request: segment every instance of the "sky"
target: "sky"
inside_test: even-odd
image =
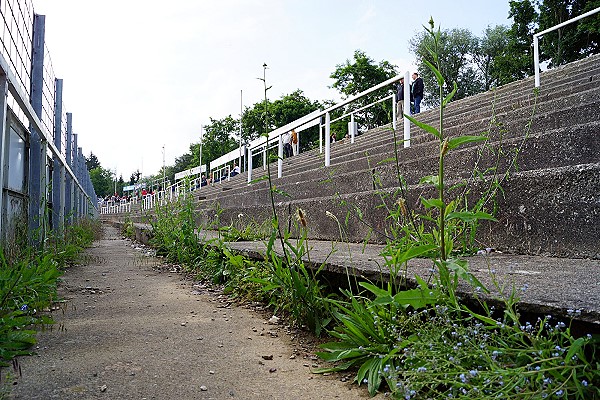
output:
[[[172,166],[176,158],[189,151],[190,144],[199,142],[202,125],[230,116],[238,120],[241,106],[250,107],[264,99],[263,84],[258,78],[263,76],[263,64],[267,64],[266,79],[269,86],[268,97],[271,102],[300,88],[310,100],[341,100],[329,77],[337,66],[351,60],[355,51],[360,49],[376,62],[389,61],[402,71],[415,71],[414,57],[409,50],[409,40],[424,29],[431,16],[442,29],[466,28],[479,37],[488,26],[510,25],[508,0],[433,0],[422,2],[395,0],[118,0],[97,2],[77,0],[33,0],[35,14],[45,15],[45,39],[56,77],[63,80],[63,101],[66,111],[73,114],[73,130],[86,157],[94,153],[103,167],[123,176],[127,182],[134,171],[140,170],[144,176],[158,173],[164,163]]]

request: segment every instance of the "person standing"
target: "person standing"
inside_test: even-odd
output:
[[[419,76],[415,71],[412,75],[413,82],[411,86],[411,93],[414,100],[414,114],[420,113],[420,104],[423,98],[424,86],[423,80]]]
[[[298,136],[297,132],[293,129],[291,132],[291,140],[293,155],[296,156],[299,152],[299,143]]]
[[[283,154],[284,158],[287,158],[292,156],[292,146],[291,141],[292,139],[291,132],[287,132],[282,135]]]
[[[397,104],[397,119],[399,119],[403,118],[403,114],[404,94],[404,77],[401,77],[397,86],[396,100]]]

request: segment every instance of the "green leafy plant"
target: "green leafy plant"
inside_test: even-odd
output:
[[[355,380],[360,384],[366,383],[370,394],[374,395],[385,381],[393,398],[543,398],[547,396],[584,399],[598,397],[600,373],[594,357],[598,340],[590,336],[576,338],[564,322],[549,323],[550,317],[528,322],[522,320],[516,309],[518,297],[514,288],[509,296],[496,299],[504,309],[499,318],[494,309],[481,299],[478,311],[464,305],[457,293],[459,280],[470,284],[475,294],[489,297],[488,291],[469,271],[467,262],[459,257],[462,252],[470,252],[479,220],[495,220],[485,209],[494,193],[501,189],[495,178],[479,200],[469,209],[465,189],[459,197],[449,200],[448,190],[444,177],[445,157],[451,151],[465,145],[487,140],[485,135],[447,138],[444,134],[443,111],[457,89],[443,98],[444,79],[440,73],[436,51],[439,35],[431,21],[428,31],[434,46],[431,50],[433,62],[428,64],[438,81],[440,101],[439,130],[406,115],[415,124],[439,140],[438,174],[422,178],[420,183],[431,186],[436,195],[420,198],[424,213],[418,213],[405,207],[406,185],[400,173],[396,148],[396,162],[400,188],[395,195],[400,197],[389,210],[391,220],[398,222],[384,253],[390,278],[382,287],[360,282],[361,292],[344,291],[345,300],[331,300],[336,304],[335,318],[338,323],[331,335],[338,340],[323,344],[319,356],[337,365],[316,372],[340,371],[352,368],[357,369]],[[415,275],[417,287],[407,289],[408,281],[394,278],[403,272],[406,276],[408,262],[415,258],[430,258],[432,265],[429,281]],[[499,283],[493,279],[497,291],[503,293]]]
[[[155,217],[151,221],[153,236],[150,243],[157,248],[157,254],[166,256],[169,261],[177,262],[192,268],[200,256],[203,250],[198,241],[196,230],[196,224],[194,216],[194,208],[191,195],[184,193],[178,197],[175,201],[162,204],[157,204],[154,209]]]
[[[11,252],[11,258],[5,258],[4,249],[0,249],[0,367],[4,367],[17,356],[31,354],[30,348],[35,342],[35,325],[45,325],[53,323],[51,317],[44,312],[58,299],[57,284],[64,268],[78,261],[84,246],[89,245],[98,234],[99,227],[96,222],[82,218],[78,223],[66,228],[63,236],[51,234],[41,248],[22,247],[19,252]]]

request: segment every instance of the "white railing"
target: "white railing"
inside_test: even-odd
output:
[[[257,148],[266,153],[266,143],[274,142],[281,149],[278,149],[278,177],[282,177],[282,163],[281,136],[286,133],[292,130],[299,132],[301,126],[305,126],[310,123],[312,127],[320,122],[321,118],[325,117],[324,131],[324,146],[325,158],[324,163],[326,167],[330,167],[330,125],[332,121],[330,119],[330,113],[351,103],[375,91],[390,85],[398,81],[403,75],[397,75],[367,90],[349,98],[342,102],[332,106],[327,109],[316,111],[310,114],[276,129],[268,134],[267,137],[262,136],[252,142],[248,146],[248,183],[252,182],[252,155]],[[404,117],[404,147],[410,147],[410,121]],[[361,110],[378,102],[388,100],[391,96],[393,107],[393,127],[396,128],[396,108],[395,95],[385,97],[376,102],[362,108]],[[405,110],[408,110],[410,106],[410,94],[408,85],[404,85],[405,95]],[[323,134],[320,131],[320,152],[323,152],[322,138]],[[407,71],[404,76],[407,83],[409,78],[409,74]],[[263,164],[267,157],[263,156]],[[351,130],[352,137],[355,130]]]
[[[535,87],[540,87],[540,78],[539,55],[539,38],[548,33],[561,28],[569,24],[577,21],[581,19],[594,14],[600,12],[600,7],[568,20],[555,26],[540,32],[535,33],[533,36],[534,60]]]
[[[386,96],[370,104],[349,112],[331,122],[330,113],[351,103],[375,91],[399,81],[402,75],[398,75],[324,110],[318,110],[285,125],[270,132],[267,137],[261,136],[241,149],[248,152],[248,165],[247,174],[248,184],[252,179],[253,166],[252,159],[253,154],[263,153],[263,169],[266,169],[268,150],[278,147],[278,178],[282,177],[283,149],[282,136],[292,130],[296,130],[298,141],[296,149],[299,149],[300,139],[300,132],[314,126],[319,125],[320,129],[319,136],[319,148],[321,153],[325,152],[325,167],[330,166],[330,124],[349,115],[351,119],[350,124],[354,124],[354,114],[381,102],[391,100],[393,112],[392,125],[396,130],[396,99],[395,94]],[[141,200],[141,210],[151,209],[157,204],[162,204],[177,198],[183,191],[194,190],[201,187],[200,178],[192,180],[192,185],[186,189],[181,181],[166,188],[166,190],[144,196]],[[230,163],[239,158],[240,148],[237,148],[211,162],[209,167],[212,174],[221,182],[225,179],[230,180]],[[404,147],[410,147],[410,121],[404,117]],[[404,84],[404,110],[410,110],[410,98],[409,85]],[[113,206],[105,206],[101,208],[101,213],[123,212],[124,208]],[[354,143],[355,129],[350,129],[351,143]],[[409,82],[409,71],[404,74],[405,82]],[[126,210],[131,211],[131,202]],[[323,116],[326,123],[321,124]]]

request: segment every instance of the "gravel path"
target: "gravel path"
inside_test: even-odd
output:
[[[145,255],[128,240],[123,239],[115,228],[104,225],[104,237],[86,251],[87,264],[70,268],[66,273],[59,292],[66,300],[62,311],[55,312],[56,325],[38,335],[37,355],[19,359],[22,375],[14,383],[11,399],[209,399],[368,399],[366,388],[341,382],[339,375],[326,376],[311,374],[310,369],[320,363],[309,353],[310,343],[288,331],[285,326],[269,324],[265,316],[243,307],[230,305],[226,297],[183,279],[181,275],[159,267],[162,261]]]

